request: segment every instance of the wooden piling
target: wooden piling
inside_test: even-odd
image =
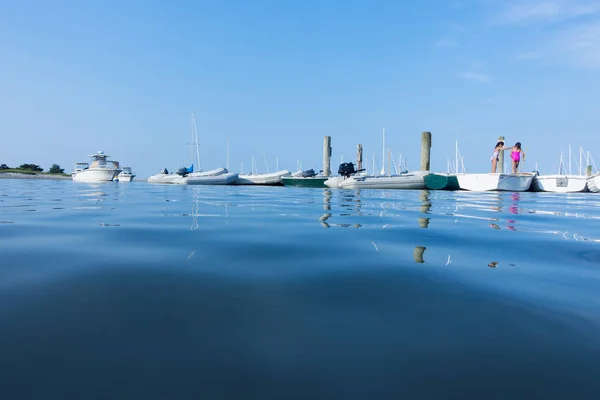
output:
[[[323,151],[323,175],[326,176],[331,176],[330,162],[331,152],[332,154],[331,143],[331,137],[329,136],[324,136]]]
[[[590,165],[589,164],[586,168],[586,174],[588,177],[592,175],[592,166]]]
[[[358,143],[357,148],[356,158],[357,164],[357,170],[361,170],[362,169],[363,157],[363,152],[362,145]]]
[[[430,160],[431,138],[431,132],[422,132],[421,147],[421,171],[430,171]]]
[[[497,169],[496,169],[498,172],[498,168],[499,166],[499,171],[500,173],[504,173],[504,151],[500,151],[499,154],[497,164]],[[505,137],[503,136],[499,136],[498,139],[498,141],[503,141],[505,144],[506,147]]]

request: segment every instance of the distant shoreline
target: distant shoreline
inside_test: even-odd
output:
[[[58,174],[30,174],[11,172],[0,172],[0,179],[35,179],[58,180],[72,180],[72,176],[66,176]]]

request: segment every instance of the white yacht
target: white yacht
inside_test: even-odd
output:
[[[108,156],[102,151],[98,151],[97,153],[89,156],[91,158],[92,162],[88,164],[87,162],[79,162],[75,164],[75,169],[71,174],[74,181],[94,182],[111,181],[121,172],[118,161],[109,161]]]
[[[114,180],[116,180],[120,182],[131,182],[134,178],[136,175],[132,173],[132,170],[130,166],[123,166],[120,173],[116,176]]]

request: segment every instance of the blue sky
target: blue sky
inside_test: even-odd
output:
[[[171,169],[190,163],[190,112],[195,111],[204,170],[225,165],[227,140],[231,171],[248,170],[253,155],[259,164],[263,153],[272,172],[277,156],[281,167],[295,170],[299,159],[305,167],[321,168],[323,135],[332,136],[334,170],[341,159],[353,161],[357,143],[362,143],[370,166],[373,151],[381,165],[381,129],[386,128],[388,144],[395,158],[402,154],[409,169],[419,169],[420,132],[433,132],[432,170],[445,171],[448,158],[454,159],[454,141],[458,142],[468,172],[487,172],[492,149],[499,135],[506,136],[508,145],[520,140],[528,154],[524,169],[532,171],[537,160],[540,172],[552,173],[557,169],[559,154],[571,143],[576,161],[579,145],[600,157],[600,100],[600,2],[583,0],[359,1],[113,1],[36,1],[2,2],[0,22],[0,164],[38,163],[45,168],[56,162],[70,171],[73,163],[100,149],[133,168],[140,177],[147,177],[165,166]]]

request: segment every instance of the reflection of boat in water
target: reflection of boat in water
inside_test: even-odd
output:
[[[115,178],[115,180],[117,180],[120,182],[131,182],[136,175],[132,173],[132,170],[130,166],[123,166],[121,171]]]
[[[118,161],[112,161],[106,160],[109,156],[100,151],[97,153],[89,156],[93,161],[89,164],[85,162],[75,164],[75,170],[71,173],[73,181],[95,182],[112,181],[121,171]]]
[[[531,186],[534,177],[534,173],[489,173],[475,174],[465,173],[465,174],[456,174],[460,188],[464,190],[475,191],[517,191],[515,192],[527,191]]]

